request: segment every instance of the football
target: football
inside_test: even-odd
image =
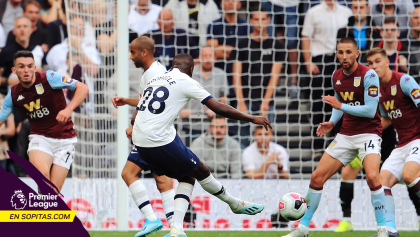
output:
[[[279,207],[280,215],[287,220],[292,221],[298,220],[303,217],[304,214],[306,213],[307,207],[305,200],[300,194],[291,192],[293,193],[288,193],[284,195],[281,199],[279,203]]]

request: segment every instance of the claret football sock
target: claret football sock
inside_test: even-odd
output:
[[[371,188],[371,202],[373,206],[376,220],[377,222],[377,227],[386,226],[386,216],[385,209],[386,204],[385,199],[384,188],[380,185],[374,188]]]
[[[203,180],[199,181],[198,181],[204,190],[220,199],[221,200],[226,203],[232,208],[230,209],[235,209],[238,207],[240,200],[230,195],[227,191],[222,185],[222,184],[215,179],[211,173],[210,176],[209,176]]]
[[[129,186],[129,189],[136,204],[145,217],[147,219],[151,221],[156,221],[157,217],[154,212],[149,200],[148,194],[146,188],[140,180],[138,180],[134,182]]]
[[[397,232],[396,228],[395,219],[395,205],[394,201],[390,187],[384,186],[383,186],[385,198],[386,208],[387,212],[386,213],[386,224],[388,231],[393,233]]]
[[[188,183],[182,182],[180,182],[176,190],[176,193],[174,197],[174,208],[173,227],[174,227],[180,232],[184,232],[183,225],[184,217],[187,211],[194,186]]]
[[[318,207],[322,194],[322,188],[320,189],[310,186],[308,190],[307,197],[306,195],[305,200],[307,204],[307,210],[305,214],[302,218],[300,222],[300,224],[305,225],[303,226],[309,227],[310,222],[314,214]]]
[[[171,227],[173,227],[173,223],[174,207],[174,201],[175,191],[176,190],[172,189],[161,193],[162,200],[162,204],[164,212],[165,212],[168,223]]]
[[[408,185],[407,185],[409,189],[415,193],[416,193],[417,196],[420,197],[420,178],[417,178],[415,181]]]

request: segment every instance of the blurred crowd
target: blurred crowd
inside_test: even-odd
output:
[[[244,112],[265,116],[275,125],[280,123],[279,115],[287,114],[290,108],[308,110],[308,123],[311,127],[309,145],[311,153],[309,159],[318,161],[328,141],[323,138],[317,138],[315,132],[318,124],[329,119],[331,108],[322,102],[321,95],[332,94],[331,75],[339,66],[335,54],[337,40],[343,37],[353,37],[357,40],[361,53],[359,61],[366,65],[365,53],[374,46],[386,49],[393,70],[408,73],[418,80],[420,76],[420,4],[418,0],[271,0],[255,1],[225,0],[131,0],[128,8],[129,38],[130,42],[138,36],[147,35],[155,41],[155,58],[169,69],[176,54],[189,53],[196,61],[193,77],[220,102],[227,103]],[[70,0],[66,3],[62,0],[0,0],[0,104],[8,91],[8,87],[17,83],[17,78],[11,71],[14,53],[20,50],[33,51],[38,71],[53,70],[82,81],[90,87],[91,93],[86,101],[76,112],[86,115],[113,113],[109,99],[115,91],[108,90],[111,79],[115,79],[117,42],[116,13],[117,0]],[[289,178],[289,150],[288,143],[277,142],[278,132],[275,127],[269,131],[243,123],[230,121],[218,116],[197,101],[192,101],[182,110],[177,122],[177,129],[187,146],[220,178]],[[21,177],[27,174],[7,158],[6,150],[10,150],[26,158],[26,154],[30,125],[21,111],[15,111],[1,130],[0,153],[0,165]],[[134,96],[138,96],[138,84],[141,74],[130,64],[130,86]],[[105,122],[88,122],[75,119],[76,125],[97,129],[103,128]],[[115,133],[94,138],[98,143],[115,142]],[[86,151],[99,155],[107,148],[103,145],[96,153],[85,147]],[[72,99],[72,92],[64,91],[66,98]],[[287,106],[280,106],[278,101],[286,101]],[[392,132],[388,136],[396,136]]]

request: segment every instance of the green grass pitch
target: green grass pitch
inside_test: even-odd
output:
[[[189,237],[253,237],[280,237],[287,234],[289,232],[277,231],[185,231]],[[372,231],[357,231],[342,233],[337,233],[326,231],[314,231],[310,233],[310,237],[367,237],[377,234]],[[89,233],[91,237],[133,237],[137,232],[133,231],[127,232],[105,231],[90,231]],[[410,232],[406,231],[399,232],[401,237],[420,237],[420,231],[414,231]],[[148,237],[162,237],[170,231],[160,231],[155,233],[148,235]]]

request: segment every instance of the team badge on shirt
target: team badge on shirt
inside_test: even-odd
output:
[[[369,87],[368,91],[368,95],[372,97],[377,97],[379,95],[379,91],[377,86],[373,85]]]
[[[354,87],[359,87],[361,82],[361,77],[354,77]]]
[[[411,92],[412,97],[417,100],[418,99],[420,99],[420,91],[417,87],[415,90],[414,88]]]
[[[62,82],[69,84],[71,84],[73,81],[73,79],[63,76],[62,78]]]
[[[397,85],[393,85],[392,87],[391,85],[391,95],[394,96],[397,94]]]
[[[44,89],[42,85],[43,84],[39,84],[35,85],[35,86],[37,93],[37,94],[42,95],[44,93]]]

